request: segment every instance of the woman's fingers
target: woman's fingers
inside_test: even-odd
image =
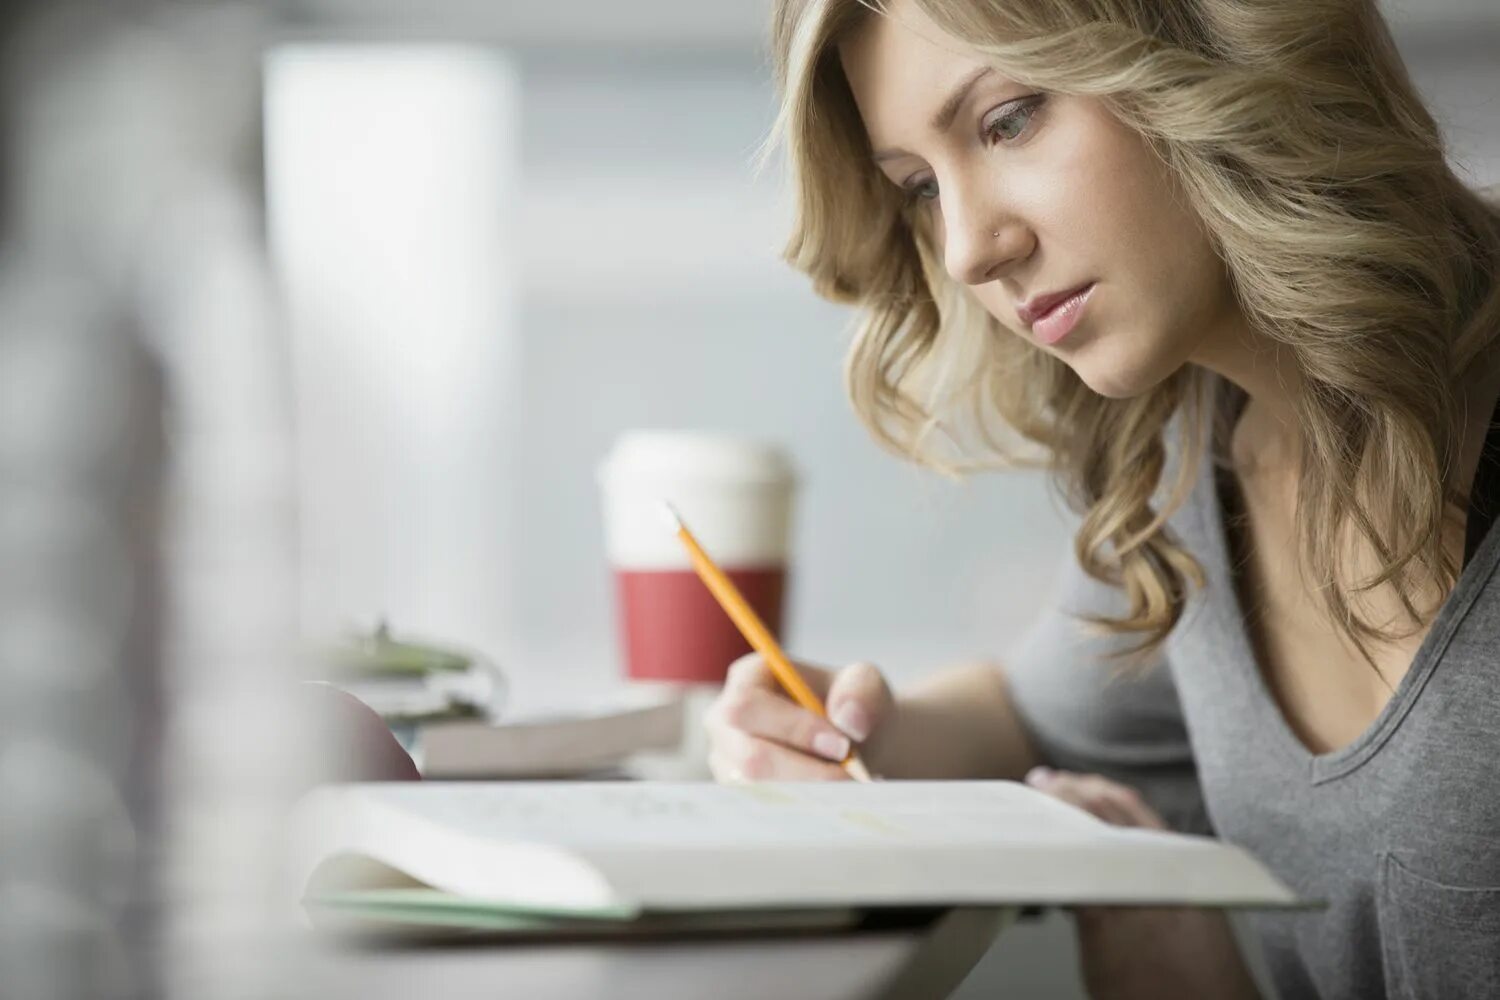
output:
[[[1150,808],[1135,789],[1096,775],[1087,775],[1038,767],[1027,774],[1025,783],[1037,789],[1083,809],[1111,824],[1166,830],[1168,826],[1155,811]]]
[[[710,710],[706,719],[711,735],[740,733],[767,739],[831,761],[842,761],[848,754],[852,745],[849,738],[824,719],[776,693],[758,687],[747,686],[726,691]]]
[[[861,663],[836,672],[820,667],[797,663],[798,671],[832,714],[832,721],[790,699],[761,656],[752,653],[732,663],[724,689],[705,715],[704,724],[709,737],[710,763],[715,775],[733,780],[811,780],[848,777],[838,764],[889,715],[893,700],[888,685],[875,667]]]
[[[767,663],[759,653],[752,652],[739,657],[728,668],[725,684],[725,692],[743,688],[757,688],[780,693],[783,689]],[[827,668],[799,662],[794,664],[803,679],[820,699],[826,699],[834,672]]]
[[[728,730],[717,740],[709,757],[709,765],[716,779],[723,781],[814,781],[849,780],[849,776],[837,763],[811,756],[775,742],[750,735],[738,730]]]
[[[830,718],[838,728],[856,742],[862,742],[870,738],[876,727],[889,713],[894,700],[889,686],[880,671],[872,664],[860,662],[845,668],[833,676],[827,694],[826,705]]]

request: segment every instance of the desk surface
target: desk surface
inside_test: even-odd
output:
[[[381,947],[329,944],[315,954],[311,970],[315,996],[449,1000],[496,1000],[519,997],[544,997],[550,1000],[703,1000],[764,1000],[768,997],[794,997],[798,1000],[931,1000],[951,994],[989,947],[1011,914],[998,909],[953,909],[915,926],[811,934],[637,942],[515,943]]]

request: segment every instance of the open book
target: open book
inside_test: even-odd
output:
[[[1211,839],[1113,826],[1016,782],[891,782],[870,783],[742,784],[621,782],[372,784],[328,787],[314,792],[299,808],[302,883],[312,897],[363,886],[425,886],[410,900],[493,912],[627,920],[664,914],[899,906],[1071,904],[1177,904],[1265,907],[1304,905],[1246,851]]]

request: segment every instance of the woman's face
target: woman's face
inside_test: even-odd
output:
[[[1098,100],[1039,93],[1007,78],[925,17],[910,0],[895,0],[888,16],[871,16],[840,48],[841,61],[862,117],[878,168],[929,217],[949,274],[964,284],[1003,326],[1063,360],[1096,392],[1115,399],[1137,395],[1155,386],[1198,353],[1213,353],[1208,341],[1232,329],[1238,315],[1224,267],[1168,171],[1139,135],[1121,123]]]

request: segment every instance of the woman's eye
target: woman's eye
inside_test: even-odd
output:
[[[983,123],[983,132],[991,145],[1014,142],[1027,131],[1033,118],[1045,100],[1044,94],[1010,101],[999,108]],[[929,177],[921,180],[909,180],[901,185],[907,205],[934,201],[940,196],[936,179]]]
[[[920,181],[908,182],[904,187],[906,200],[911,203],[935,200],[938,196],[938,186],[935,178],[928,178]]]
[[[1013,141],[1025,132],[1031,120],[1041,103],[1041,98],[1032,98],[1018,104],[1010,105],[988,120],[984,127],[984,133],[992,145],[996,143]]]

